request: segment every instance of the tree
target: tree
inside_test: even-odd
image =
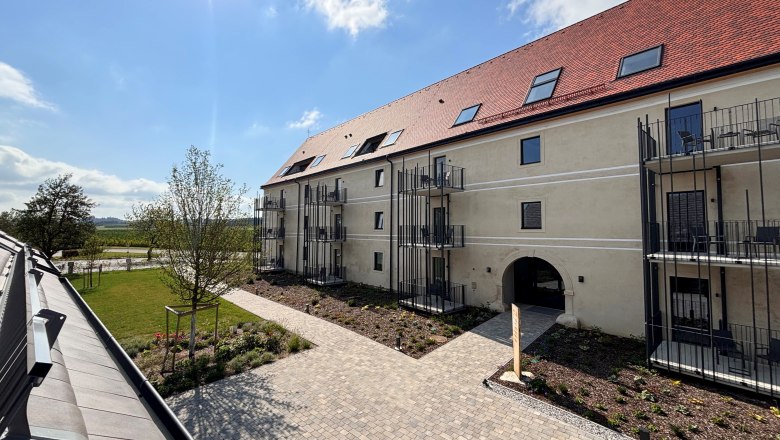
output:
[[[152,260],[152,250],[157,247],[160,238],[161,224],[165,217],[165,208],[158,203],[149,203],[147,204],[141,203],[132,207],[132,212],[126,216],[131,228],[142,238],[146,240],[148,244],[147,260]]]
[[[99,238],[93,234],[85,242],[81,252],[81,255],[85,257],[87,261],[87,268],[89,273],[88,284],[89,288],[93,287],[93,271],[95,267],[95,263],[103,252],[104,248]]]
[[[15,236],[16,234],[16,224],[18,216],[13,210],[7,211],[0,212],[0,230],[10,235]]]
[[[18,212],[18,218],[16,223],[17,233],[20,239],[27,242],[41,250],[47,258],[51,258],[53,254],[60,250],[81,247],[85,241],[95,230],[90,211],[96,204],[83,194],[83,188],[71,182],[72,174],[64,174],[51,179],[45,180],[30,201],[25,204],[27,208]]]
[[[246,219],[247,215],[242,211],[243,197],[247,191],[245,186],[236,189],[232,181],[221,175],[222,164],[211,164],[209,152],[192,147],[187,152],[184,163],[173,167],[168,183],[169,187],[156,204],[162,215],[158,225],[158,243],[161,248],[160,262],[163,269],[163,281],[167,287],[191,308],[189,348],[189,357],[194,358],[197,305],[205,303],[212,303],[231,289],[242,284],[251,273],[251,254],[245,251],[251,242],[251,230],[248,224],[242,224],[234,219]]]

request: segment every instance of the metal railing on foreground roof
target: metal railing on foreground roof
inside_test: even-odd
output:
[[[29,247],[17,244],[18,251],[9,263],[12,266],[0,297],[0,435],[8,428],[8,437],[21,436],[30,437],[30,430],[27,419],[27,402],[33,387],[40,386],[52,367],[51,350],[66,318],[64,314],[42,307],[37,288],[42,274],[40,270],[35,268],[34,258]]]
[[[773,98],[704,112],[692,112],[685,116],[665,120],[645,121],[640,123],[640,139],[642,159],[647,161],[679,156],[706,154],[716,151],[737,150],[780,142],[780,98]]]
[[[433,314],[444,314],[453,312],[461,309],[465,307],[465,285],[452,282],[447,279],[435,279],[417,278],[419,279],[402,280],[398,285],[398,299],[400,305]]]

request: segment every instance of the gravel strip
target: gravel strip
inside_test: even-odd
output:
[[[515,400],[526,406],[555,419],[571,425],[604,439],[608,439],[623,440],[631,438],[591,421],[572,413],[520,392],[515,391],[489,379],[489,375],[483,382],[486,387],[500,395]]]

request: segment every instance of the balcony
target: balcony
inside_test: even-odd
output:
[[[304,266],[304,277],[308,283],[321,286],[331,286],[343,284],[346,282],[346,270],[344,266],[330,265],[323,265],[319,266]]]
[[[347,190],[346,188],[331,190],[326,187],[315,187],[317,188],[312,188],[307,196],[306,202],[310,204],[316,204],[328,206],[339,206],[345,204],[347,201]]]
[[[452,249],[465,247],[464,232],[464,225],[451,225],[444,227],[434,226],[432,229],[425,225],[421,226],[405,225],[400,227],[398,240],[399,246],[406,247],[413,247],[443,249]]]
[[[399,192],[427,192],[431,196],[436,196],[449,194],[453,192],[459,192],[464,190],[464,168],[450,165],[440,165],[418,167],[407,170],[399,171]]]
[[[780,335],[778,331],[738,324],[729,324],[725,330],[679,326],[650,326],[652,334],[648,339],[652,342],[650,359],[654,366],[716,382],[768,395],[777,396],[780,391]]]
[[[639,139],[642,158],[645,166],[654,172],[665,173],[677,172],[708,168],[721,165],[780,159],[780,98],[774,98],[667,120],[659,120],[640,124]]]
[[[259,262],[259,269],[261,273],[281,272],[285,270],[284,265],[284,258],[261,258]]]
[[[433,314],[443,314],[455,312],[465,307],[465,285],[439,280],[430,281],[423,278],[399,282],[398,297],[399,305]]]
[[[332,226],[328,227],[310,227],[308,230],[308,236],[310,240],[321,242],[342,242],[346,240],[346,227],[337,227]]]
[[[697,222],[693,223],[671,222],[648,223],[648,259],[652,261],[672,261],[683,264],[696,264],[744,267],[752,265],[759,267],[780,267],[780,220],[769,220],[765,222],[754,221]]]
[[[261,229],[261,236],[260,234],[261,239],[267,239],[272,240],[274,239],[279,240],[283,240],[285,236],[285,228],[265,228]]]
[[[285,198],[274,197],[270,196],[264,196],[261,198],[255,198],[255,210],[276,211],[285,211]]]

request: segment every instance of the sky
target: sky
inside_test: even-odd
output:
[[[224,164],[223,175],[248,187],[251,197],[307,137],[618,4],[621,0],[261,0],[83,0],[79,2],[42,1],[0,2],[0,210],[21,209],[44,180],[67,172],[98,205],[92,214],[123,218],[133,204],[152,200],[165,190],[172,166],[181,162],[189,145],[210,151],[214,162]]]

